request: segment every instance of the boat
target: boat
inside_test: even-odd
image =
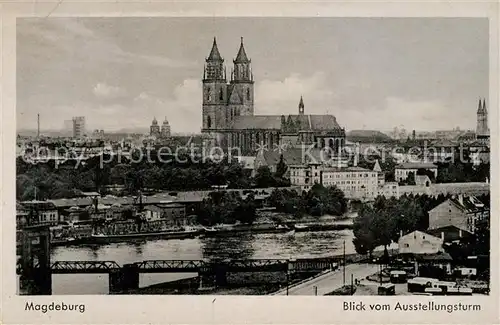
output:
[[[306,231],[310,228],[306,225],[302,224],[295,224],[294,226],[294,230],[297,231]]]
[[[107,235],[109,234],[94,234],[89,237],[85,238],[85,243],[94,244],[103,244],[120,242],[135,241],[139,241],[149,239],[176,239],[195,238],[195,236],[199,235],[199,231],[195,230],[180,231],[176,231],[168,230],[169,231],[149,232]]]

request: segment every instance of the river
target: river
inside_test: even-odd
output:
[[[344,240],[346,254],[355,253],[352,241],[353,236],[351,230],[336,231],[263,234],[242,234],[234,237],[202,238],[175,240],[160,240],[146,241],[139,243],[122,243],[96,246],[58,247],[53,248],[51,255],[51,261],[68,261],[72,260],[91,261],[103,260],[116,262],[120,265],[147,260],[176,259],[203,259],[212,260],[229,258],[234,259],[255,259],[324,257],[338,254],[342,254]],[[108,274],[58,274],[52,276],[52,292],[57,295],[66,294],[74,295],[87,294],[108,294]],[[196,275],[197,274],[140,274],[140,287]]]

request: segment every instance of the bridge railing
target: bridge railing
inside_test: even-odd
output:
[[[198,270],[206,266],[206,262],[202,260],[147,260],[142,262],[132,263],[135,265],[141,270],[164,269],[175,269],[179,270],[183,269],[190,270]]]
[[[107,273],[113,270],[119,269],[122,267],[114,261],[57,261],[51,264],[51,271],[55,273]]]
[[[141,272],[150,273],[173,272],[211,272],[217,268],[222,268],[229,272],[262,271],[282,271],[286,270],[299,271],[320,271],[337,267],[342,261],[337,258],[310,258],[293,260],[283,259],[260,259],[238,260],[227,260],[218,262],[202,260],[148,260],[131,264]],[[51,264],[51,270],[55,273],[107,273],[123,267],[113,261],[57,261]],[[35,269],[40,266],[34,265]]]

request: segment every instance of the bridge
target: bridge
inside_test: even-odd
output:
[[[56,261],[50,265],[50,270],[52,274],[76,274],[87,273],[91,274],[110,273],[113,271],[122,269],[125,265],[136,270],[140,273],[213,273],[217,269],[223,269],[227,272],[277,272],[281,271],[306,272],[321,271],[332,268],[342,261],[338,258],[311,258],[307,259],[256,259],[215,261],[197,260],[148,260],[140,262],[132,263],[121,266],[117,263],[113,261]],[[38,269],[39,265],[35,263],[34,268]]]
[[[333,269],[340,264],[341,258],[310,258],[308,259],[257,259],[216,261],[198,260],[149,260],[121,265],[113,261],[56,261],[44,272],[38,263],[34,264],[32,270],[36,274],[46,274],[42,277],[36,277],[43,287],[47,288],[51,282],[50,278],[52,274],[109,274],[109,285],[110,293],[114,293],[139,288],[139,273],[196,273],[200,276],[214,277],[216,285],[223,286],[227,284],[227,274],[239,272],[279,272],[286,273],[288,278],[288,273],[313,272],[319,272],[329,269]]]

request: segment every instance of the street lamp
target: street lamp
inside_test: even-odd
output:
[[[345,239],[343,242],[343,285],[345,285],[345,270],[346,264],[345,247]]]

